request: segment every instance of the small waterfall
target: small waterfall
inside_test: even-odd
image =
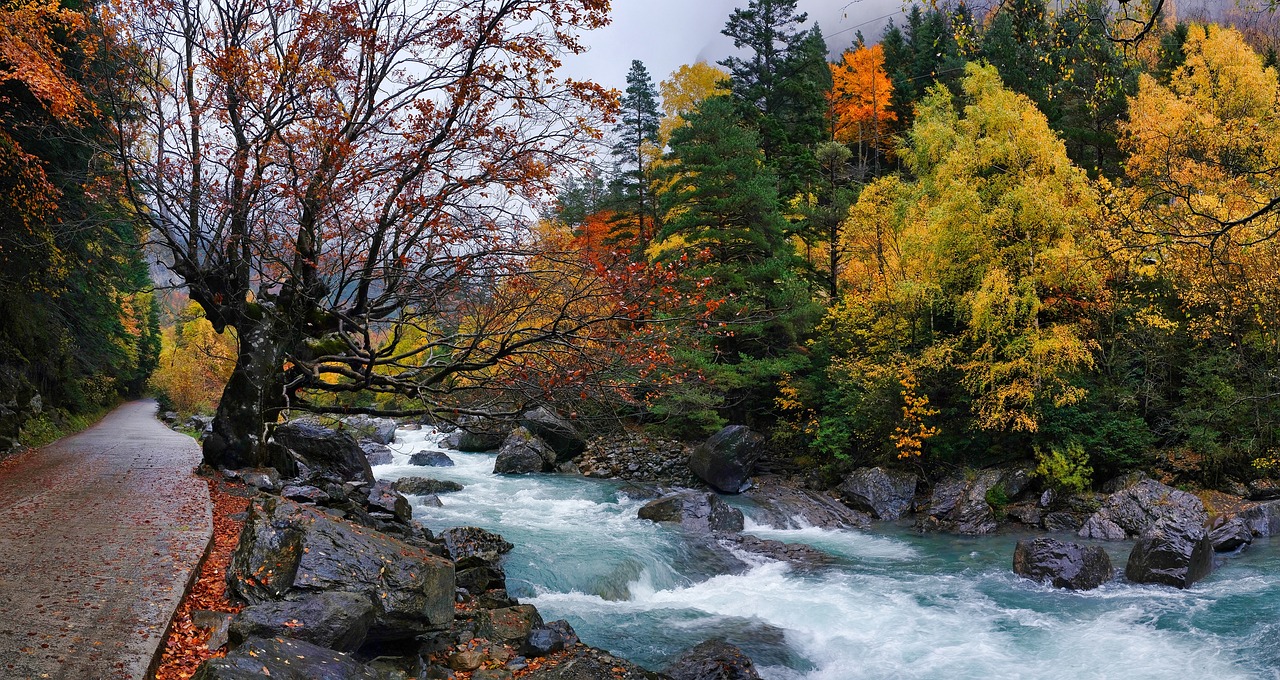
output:
[[[697,546],[684,540],[679,530],[635,518],[644,499],[631,496],[624,484],[565,475],[493,476],[493,456],[441,449],[439,432],[428,430],[397,432],[396,461],[373,469],[378,477],[422,476],[457,481],[466,489],[441,496],[444,508],[415,506],[415,517],[433,529],[474,524],[500,533],[517,546],[504,561],[512,594],[537,606],[547,619],[568,618],[585,641],[658,669],[686,648],[715,636],[741,646],[759,664],[762,676],[773,679],[990,678],[1076,679],[1081,678],[1278,678],[1280,668],[1280,552],[1264,540],[1188,592],[1116,582],[1086,594],[1060,591],[1016,579],[1009,568],[1016,535],[978,538],[918,534],[894,528],[865,532],[806,529],[776,530],[751,522],[748,501],[732,499],[748,516],[746,531],[765,538],[812,545],[836,557],[832,567],[802,574],[781,563],[761,560],[741,573],[723,574],[701,562]],[[445,450],[457,466],[441,468],[408,466],[408,454],[424,450]],[[1113,558],[1122,565],[1128,545],[1115,544]]]

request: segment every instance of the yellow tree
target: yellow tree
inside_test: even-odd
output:
[[[703,61],[681,66],[659,85],[662,101],[664,117],[660,124],[660,139],[663,147],[669,142],[671,134],[675,129],[685,124],[685,117],[699,108],[703,101],[711,97],[730,94],[725,85],[730,73],[717,66]]]
[[[1280,311],[1280,164],[1280,89],[1275,68],[1267,68],[1236,30],[1211,26],[1190,26],[1184,47],[1186,63],[1175,71],[1167,88],[1145,74],[1130,104],[1130,119],[1121,126],[1122,146],[1130,153],[1125,169],[1133,190],[1121,207],[1128,211],[1129,239],[1142,245],[1145,263],[1172,277],[1184,306],[1199,319],[1202,333],[1221,329],[1233,334],[1259,328],[1274,343]]]
[[[889,141],[891,125],[897,120],[897,114],[890,108],[893,87],[885,68],[883,47],[878,44],[871,47],[862,46],[846,51],[839,62],[830,65],[834,85],[828,95],[832,136],[834,140],[849,143],[857,143],[861,157],[864,143],[869,143],[872,156],[876,158]]]

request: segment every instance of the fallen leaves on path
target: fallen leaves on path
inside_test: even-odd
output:
[[[196,668],[206,659],[225,655],[225,650],[208,650],[206,643],[210,632],[196,627],[191,620],[191,612],[202,610],[235,613],[241,608],[228,600],[226,589],[226,572],[232,552],[238,542],[243,522],[231,517],[246,510],[249,499],[228,493],[228,488],[234,485],[216,478],[207,479],[213,504],[214,543],[200,570],[198,579],[177,610],[167,638],[160,665],[155,675],[156,680],[186,680],[194,675]]]

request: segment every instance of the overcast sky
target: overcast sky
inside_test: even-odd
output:
[[[585,43],[591,47],[588,53],[565,59],[564,73],[580,79],[589,79],[620,90],[625,89],[625,77],[633,59],[641,59],[657,84],[681,65],[702,60],[715,63],[733,52],[732,40],[720,34],[733,8],[747,5],[748,0],[613,0],[612,25],[585,35]],[[818,22],[834,55],[852,44],[855,30],[861,30],[869,42],[877,39],[890,15],[901,25],[902,0],[799,0],[798,8],[810,16],[806,27]]]

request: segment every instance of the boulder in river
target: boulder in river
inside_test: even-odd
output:
[[[431,467],[451,467],[455,465],[454,461],[445,453],[441,451],[422,451],[411,455],[409,462],[410,465]]]
[[[1226,520],[1210,532],[1210,539],[1216,552],[1230,552],[1252,543],[1253,534],[1245,520],[1237,516]]]
[[[548,472],[554,469],[556,454],[547,443],[522,426],[512,431],[501,446],[494,464],[494,472],[498,474],[525,474],[539,472]]]
[[[754,473],[757,462],[763,457],[765,440],[763,436],[742,425],[733,425],[725,428],[710,437],[690,454],[688,465],[698,478],[720,492],[734,494],[739,493],[747,488],[750,476]]]
[[[1156,583],[1183,588],[1187,588],[1210,573],[1213,567],[1213,547],[1211,539],[1203,527],[1179,521],[1175,518],[1167,518],[1160,521],[1138,540],[1130,554],[1125,569],[1125,575],[1131,581],[1138,583]]]
[[[1203,528],[1208,520],[1208,514],[1202,501],[1194,495],[1165,485],[1151,479],[1143,479],[1110,495],[1101,507],[1085,523],[1078,532],[1080,537],[1107,540],[1121,540],[1125,538],[1146,535],[1159,523],[1172,523],[1184,526],[1183,532],[1189,535]]]
[[[317,593],[307,593],[294,600],[265,602],[247,607],[234,617],[229,628],[230,641],[238,645],[253,637],[285,637],[298,639],[338,651],[351,652],[358,650],[363,643],[375,616],[375,607],[365,594],[337,591],[322,591]]]
[[[392,463],[394,459],[392,450],[387,445],[372,441],[365,441],[360,443],[360,447],[365,454],[366,458],[371,466],[388,464]]]
[[[525,413],[520,419],[520,425],[547,444],[555,453],[554,466],[568,461],[583,453],[586,447],[585,439],[574,425],[546,407],[540,407]]]
[[[384,675],[360,663],[346,654],[300,640],[285,638],[253,638],[221,658],[208,659],[198,667],[191,680],[243,680],[266,677],[288,680],[386,680]]]
[[[493,642],[509,644],[518,649],[523,646],[529,635],[536,628],[542,627],[543,622],[536,608],[531,605],[518,605],[511,607],[496,609],[479,610],[475,612],[475,635]]]
[[[403,477],[393,481],[392,486],[395,490],[408,495],[428,495],[461,491],[465,487],[457,482],[419,477]]]
[[[1109,556],[1104,549],[1098,546],[1083,546],[1046,537],[1019,540],[1014,552],[1013,569],[1018,575],[1038,581],[1049,583],[1055,587],[1077,590],[1087,590],[1096,588],[1112,579],[1113,569]]]
[[[407,525],[412,521],[412,508],[407,499],[393,487],[393,483],[386,480],[377,480],[370,488],[367,499],[367,507],[372,512],[383,512],[391,514],[397,522]]]
[[[713,639],[702,643],[688,650],[668,666],[663,672],[673,680],[757,680],[761,677],[756,670],[751,659],[744,654],[741,649],[723,640]]]
[[[870,516],[828,496],[815,491],[792,486],[773,476],[757,477],[758,484],[744,493],[757,507],[750,513],[754,521],[782,530],[809,527],[844,530],[866,528],[870,525]]]
[[[340,591],[364,594],[375,607],[375,618],[369,633],[369,641],[404,640],[447,626],[453,619],[454,565],[424,549],[333,517],[315,508],[274,497],[259,497],[253,501],[227,573],[230,594],[252,604],[282,600],[318,591]]]
[[[729,533],[742,531],[744,524],[744,518],[742,512],[728,505],[715,494],[687,490],[667,495],[642,506],[637,513],[639,518],[659,522],[678,523],[687,529],[704,533]]]
[[[279,424],[273,431],[269,448],[277,453],[272,456],[273,465],[279,469],[278,461],[288,458],[295,462],[293,471],[280,469],[282,475],[291,476],[298,473],[297,464],[303,465],[314,476],[326,476],[358,483],[372,484],[374,480],[371,468],[364,452],[353,438],[347,434],[327,428],[300,422]]]
[[[458,429],[447,436],[444,441],[444,446],[466,452],[483,452],[495,450],[502,444],[509,430],[509,424],[505,427],[497,421],[478,417],[468,416],[462,418],[458,424]]]
[[[522,680],[659,680],[666,677],[646,670],[632,663],[595,648],[581,647],[571,656],[554,665],[546,665],[522,677]]]
[[[993,496],[999,496],[1009,501],[1027,488],[1025,468],[988,468],[969,475],[958,474],[947,477],[935,484],[926,514],[927,520],[925,525],[960,534],[973,535],[989,534],[996,530],[999,519],[991,505]]]
[[[1270,501],[1252,505],[1242,510],[1238,515],[1246,524],[1254,536],[1266,537],[1271,536],[1280,536],[1280,501]]]
[[[837,492],[845,503],[858,510],[870,513],[873,517],[883,520],[897,520],[909,509],[915,493],[918,478],[912,473],[888,470],[879,467],[858,469],[848,475],[839,487]]]

